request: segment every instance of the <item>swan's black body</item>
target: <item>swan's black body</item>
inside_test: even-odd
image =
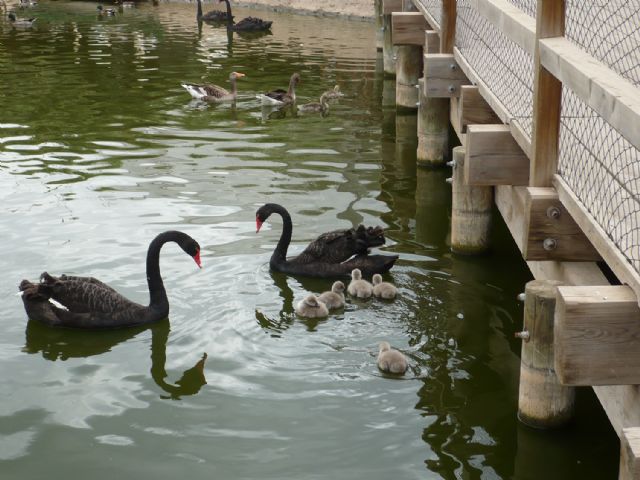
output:
[[[169,311],[169,304],[159,268],[159,256],[161,247],[168,242],[175,242],[200,265],[200,248],[197,242],[189,236],[179,231],[168,231],[159,235],[150,243],[147,254],[146,269],[150,298],[149,306],[144,306],[129,300],[104,283],[91,277],[66,276],[54,277],[45,272],[41,276],[39,284],[23,280],[20,284],[24,306],[29,318],[53,326],[84,328],[113,328],[147,324],[167,318]],[[52,299],[66,307],[61,309],[48,300]]]
[[[203,13],[201,0],[197,0],[197,20],[206,22],[215,23],[225,23],[229,21],[229,20],[233,21],[233,16],[229,17],[229,13],[225,11],[217,10],[212,10],[204,14]]]
[[[309,244],[305,250],[297,257],[291,258],[286,257],[292,234],[292,224],[290,215],[285,208],[277,204],[266,204],[256,211],[256,222],[258,231],[263,223],[273,212],[279,214],[283,220],[283,231],[270,260],[270,266],[272,270],[289,274],[300,275],[323,278],[329,278],[350,275],[353,268],[358,268],[366,275],[372,275],[376,273],[385,273],[391,268],[397,259],[398,255],[368,255],[368,249],[385,244],[384,233],[382,227],[365,227],[361,224],[356,228],[337,230],[325,233]]]
[[[234,24],[229,0],[219,0],[220,2],[224,1],[226,5],[227,27],[229,29],[238,32],[258,32],[270,30],[273,21],[266,21],[256,17],[247,17]]]

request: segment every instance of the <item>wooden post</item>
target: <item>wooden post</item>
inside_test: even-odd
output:
[[[552,179],[557,169],[561,105],[562,83],[541,65],[538,40],[536,42],[534,61],[534,87],[533,110],[532,145],[532,155],[530,167],[530,186],[543,187],[552,186]],[[546,0],[537,0],[536,40],[564,35],[565,19],[565,0],[550,1]]]
[[[382,7],[382,0],[374,0],[374,11],[376,27],[376,48],[379,52],[383,50],[384,36],[383,20]]]
[[[414,45],[399,45],[397,48],[396,71],[396,105],[403,108],[412,109],[417,109],[419,100],[418,81],[423,69],[422,58],[423,58],[422,47]]]
[[[431,98],[427,96],[424,78],[419,80],[418,135],[417,162],[419,166],[444,166],[449,152],[449,113],[450,103],[448,98]],[[440,44],[439,35],[434,31],[425,31],[425,42],[423,50],[425,54],[439,53]]]
[[[454,147],[453,152],[453,160],[454,164],[452,186],[451,250],[456,253],[471,254],[481,253],[489,249],[489,242],[493,201],[493,189],[489,186],[467,186],[464,181],[464,173],[465,151],[464,147]]]
[[[623,429],[621,437],[621,448],[620,446],[621,455],[619,473],[619,480],[640,480],[640,427],[636,427],[634,428],[627,428]]]
[[[521,367],[518,416],[519,420],[530,426],[538,428],[553,428],[564,424],[572,417],[575,393],[574,388],[561,385],[554,369],[554,316],[556,301],[556,287],[563,284],[559,281],[547,280],[535,280],[527,283],[525,290],[524,325],[522,339]]]
[[[395,11],[402,11],[402,0],[383,0],[383,52],[384,74],[391,76],[395,76],[396,69],[395,68],[396,48],[393,44],[392,37],[392,13]]]
[[[440,53],[453,53],[453,50],[455,42],[455,32],[457,12],[456,7],[456,0],[442,0],[441,24],[440,37]],[[539,4],[543,0],[538,0]]]

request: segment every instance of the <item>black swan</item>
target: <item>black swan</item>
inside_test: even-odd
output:
[[[273,21],[267,21],[254,17],[247,17],[234,24],[229,0],[219,0],[219,2],[225,2],[226,6],[227,20],[227,28],[237,32],[261,32],[270,30]]]
[[[377,359],[377,364],[379,369],[385,372],[399,374],[404,374],[409,366],[405,356],[400,352],[391,348],[389,343],[385,341],[379,343],[379,353]]]
[[[338,309],[344,307],[345,303],[345,298],[344,293],[345,287],[344,283],[340,281],[337,281],[332,284],[331,290],[324,292],[318,296],[318,300],[324,303],[330,311],[331,310]]]
[[[293,73],[290,79],[288,90],[277,89],[267,92],[264,94],[259,94],[255,97],[261,100],[263,105],[281,105],[279,106],[295,103],[296,99],[295,89],[300,81],[300,75],[297,73]]]
[[[373,287],[373,295],[380,298],[387,299],[394,299],[397,295],[397,288],[389,282],[383,282],[381,274],[375,274],[372,279]]]
[[[292,223],[290,215],[285,208],[278,204],[268,203],[259,208],[256,213],[256,226],[258,232],[263,224],[272,213],[278,213],[283,218],[283,228],[281,236],[270,260],[270,266],[272,270],[289,274],[296,274],[322,278],[328,278],[349,275],[354,268],[359,268],[363,273],[370,275],[387,272],[393,265],[397,259],[398,255],[369,255],[367,249],[385,244],[384,233],[382,227],[365,227],[361,224],[356,228],[337,230],[325,233],[309,244],[303,252],[296,257],[287,259],[286,255],[292,236]]]
[[[32,319],[53,326],[84,328],[112,328],[148,324],[167,318],[169,311],[169,303],[160,273],[159,258],[161,247],[168,242],[176,242],[200,266],[200,248],[197,242],[185,233],[177,231],[167,231],[160,234],[150,243],[147,254],[146,269],[150,298],[149,306],[144,306],[128,300],[106,284],[92,277],[62,276],[56,278],[45,272],[41,275],[40,283],[33,283],[23,279],[19,286],[27,315]],[[63,308],[58,307],[48,300],[57,301]]]
[[[229,12],[218,10],[212,10],[204,14],[203,13],[201,0],[197,0],[197,20],[200,21],[216,23],[215,22],[221,23],[229,21],[229,18],[232,22],[233,18]]]
[[[296,305],[295,312],[300,316],[310,318],[322,318],[328,316],[329,312],[327,306],[323,302],[319,301],[315,295],[311,294],[302,300]]]
[[[230,101],[235,102],[237,95],[237,79],[240,78],[245,77],[245,74],[237,72],[233,72],[228,76],[231,84],[231,92],[222,87],[212,84],[198,84],[184,83],[180,85],[186,89],[193,98],[204,101],[217,103]]]
[[[362,274],[360,269],[356,268],[351,272],[352,279],[347,288],[349,294],[358,298],[370,298],[373,294],[373,285],[367,281],[362,279]]]

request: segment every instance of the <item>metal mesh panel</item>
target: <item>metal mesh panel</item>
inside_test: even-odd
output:
[[[596,1],[568,0],[566,5],[566,37],[635,85],[640,85],[640,18],[640,0],[602,0]]]
[[[537,0],[508,0],[508,2],[518,7],[518,8],[534,18],[536,17],[537,5]]]
[[[515,121],[521,124],[523,131],[531,138],[533,83],[533,62],[531,56],[504,35],[474,9],[470,5],[470,0],[459,0],[457,6],[456,44],[463,55],[482,80],[491,90],[494,95],[501,101]]]
[[[442,0],[417,0],[431,15],[437,23],[437,27],[439,28],[441,20],[442,8]]]
[[[636,270],[640,269],[640,152],[568,88],[563,88],[559,162],[559,173],[583,204],[620,250],[627,260]]]

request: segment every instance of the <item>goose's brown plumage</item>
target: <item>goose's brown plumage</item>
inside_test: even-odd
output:
[[[187,90],[193,98],[200,100],[211,102],[216,102],[235,101],[237,97],[237,79],[245,76],[245,74],[237,72],[232,72],[229,76],[232,90],[230,91],[220,86],[213,84],[199,84],[185,83],[180,85]]]
[[[55,277],[44,272],[38,284],[24,279],[19,286],[27,315],[32,319],[53,326],[84,328],[114,328],[152,323],[167,318],[169,311],[169,305],[163,282],[160,275],[159,260],[160,249],[166,242],[175,242],[200,265],[200,248],[197,242],[185,233],[177,231],[167,231],[159,235],[150,243],[147,254],[146,270],[150,297],[150,302],[148,306],[141,305],[126,298],[104,283],[92,277],[66,276]],[[50,299],[60,303],[62,308],[53,304]]]
[[[300,81],[300,75],[297,73],[293,73],[290,79],[288,90],[276,89],[256,96],[262,100],[263,104],[270,105],[288,105],[296,102],[296,98],[295,89]]]
[[[272,270],[290,274],[295,274],[323,278],[329,278],[349,275],[354,268],[358,268],[367,275],[387,272],[393,265],[397,259],[398,255],[369,255],[368,250],[373,247],[381,246],[385,243],[384,230],[380,227],[367,227],[360,225],[355,228],[331,231],[321,235],[307,246],[301,254],[293,258],[286,257],[292,234],[292,225],[291,218],[287,210],[280,205],[271,203],[260,207],[256,213],[256,224],[258,232],[263,224],[272,213],[278,213],[283,219],[283,228],[281,236],[270,260],[270,266]]]

